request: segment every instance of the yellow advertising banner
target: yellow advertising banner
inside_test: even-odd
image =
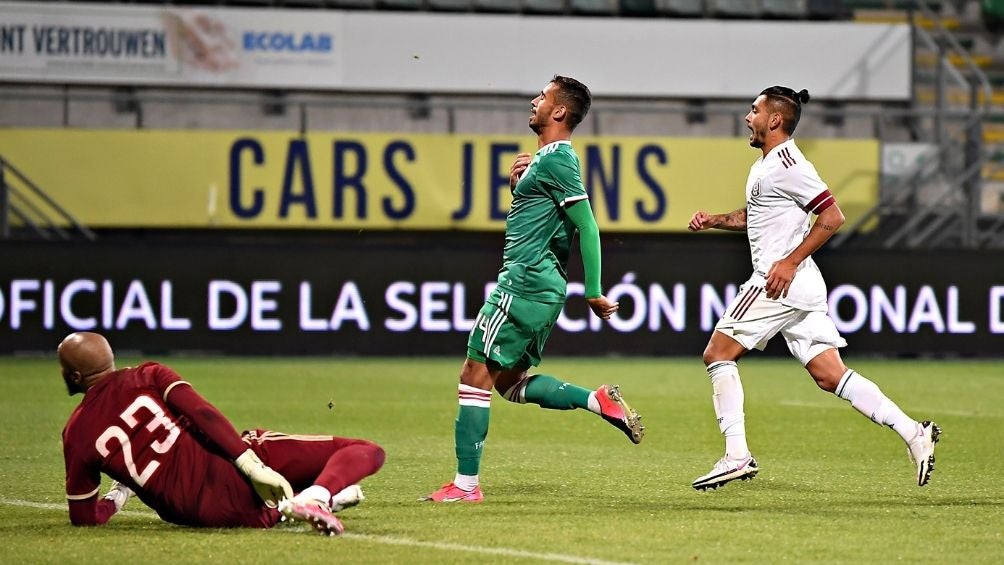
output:
[[[507,170],[517,153],[537,150],[533,136],[512,136],[322,132],[301,135],[294,132],[255,131],[0,129],[0,154],[89,227],[408,229],[435,230],[502,230],[510,201]],[[683,231],[693,211],[727,212],[744,206],[744,187],[750,165],[760,154],[742,138],[580,136],[572,138],[599,226],[606,231]],[[851,223],[878,200],[879,148],[877,140],[799,140],[799,145],[827,183]]]

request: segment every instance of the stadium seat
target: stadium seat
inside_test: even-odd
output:
[[[911,11],[919,9],[915,0],[843,0],[843,4],[850,10],[860,9],[869,10],[890,10]],[[940,0],[925,0],[926,6],[932,11],[936,13],[941,12],[943,2]]]
[[[361,9],[374,9],[376,6],[376,0],[327,0],[328,6],[332,8]]]
[[[519,12],[522,5],[521,0],[473,0],[474,9],[478,11],[501,12]]]
[[[566,0],[522,0],[523,4],[523,10],[528,13],[555,14],[564,13],[566,10]]]
[[[883,0],[846,0],[845,3],[849,9],[889,9],[893,7],[893,3],[891,1]]]
[[[325,0],[276,0],[275,4],[280,7],[299,8],[325,8]],[[258,5],[267,5],[271,2],[267,0],[262,0]]]
[[[1004,29],[1004,0],[983,0],[981,3],[982,18],[988,31],[992,33],[1001,33]]]
[[[707,0],[708,4],[708,12],[712,17],[723,18],[749,19],[758,17],[760,13],[759,0]]]
[[[807,10],[809,19],[821,20],[846,19],[850,12],[842,0],[807,0]]]
[[[655,15],[656,11],[655,4],[655,0],[619,0],[620,10],[620,14],[627,16],[650,16]]]
[[[237,7],[255,7],[272,6],[278,3],[271,0],[228,0],[228,4]],[[205,2],[193,1],[182,1],[183,4],[205,4]]]
[[[424,8],[425,4],[424,0],[377,0],[377,8],[396,10],[419,10]]]
[[[570,6],[572,13],[584,15],[595,15],[608,16],[617,14],[618,10],[618,4],[617,0],[570,0]]]
[[[673,17],[704,17],[704,0],[655,0],[655,6],[657,11],[662,14]]]
[[[761,8],[763,17],[767,18],[782,19],[804,19],[808,17],[807,0],[761,0]]]
[[[472,4],[471,0],[427,0],[428,8],[432,10],[445,11],[468,11],[472,8]]]

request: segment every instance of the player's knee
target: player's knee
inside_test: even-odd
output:
[[[374,464],[375,470],[379,470],[383,465],[385,461],[386,457],[385,451],[381,447],[374,444],[374,449],[371,456],[373,460]]]
[[[496,382],[495,387],[494,387],[501,397],[511,402],[516,402],[512,394],[516,389],[516,385],[508,383],[502,383]]]
[[[721,359],[713,346],[710,342],[705,349],[703,353],[703,361],[706,367],[707,366],[714,362],[722,360]]]
[[[516,403],[520,403],[520,393],[524,386],[526,384],[520,381],[512,382],[506,381],[508,382],[496,382],[495,389],[499,394],[501,396],[508,401]]]
[[[491,390],[495,383],[496,376],[491,372],[486,364],[467,358],[464,363],[459,379],[461,384],[485,390]]]
[[[805,367],[820,389],[832,393],[836,391],[843,374],[847,371],[847,367],[841,361],[835,349],[829,349],[809,360]]]
[[[380,446],[372,442],[365,441],[361,444],[365,449],[366,457],[369,462],[372,469],[371,474],[379,470],[384,464],[386,457],[384,449]]]
[[[836,391],[839,380],[839,376],[835,378],[827,374],[811,374],[816,384],[821,390],[832,393]]]

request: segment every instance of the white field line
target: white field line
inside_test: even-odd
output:
[[[550,553],[541,553],[515,549],[486,547],[440,542],[428,542],[397,537],[376,535],[346,533],[339,537],[370,543],[470,553],[544,561],[588,565],[631,565],[625,562],[616,562],[570,555]],[[67,504],[45,503],[0,497],[0,504],[33,509],[67,511]],[[123,510],[116,514],[155,519],[159,519],[154,512]],[[283,530],[291,532],[294,530]]]
[[[342,536],[359,540],[389,545],[394,545],[463,552],[519,558],[524,558],[533,560],[592,565],[628,565],[623,562],[614,562],[597,559],[550,553],[540,553],[515,549],[482,547],[450,543],[432,542],[426,542],[396,537],[346,533]]]
[[[9,499],[4,497],[0,497],[0,504],[11,506],[23,507],[46,510],[58,510],[67,512],[67,504],[47,503],[37,502],[13,499]],[[160,519],[155,513],[151,512],[124,510],[115,513],[118,515],[144,517],[155,519]]]
[[[924,409],[910,408],[909,413],[930,418],[930,415],[942,415],[973,418],[1004,418],[1004,414],[992,413],[980,413],[969,410],[931,409]],[[850,409],[849,403],[843,402],[818,402],[794,400],[785,400],[778,403],[785,406],[827,409]]]

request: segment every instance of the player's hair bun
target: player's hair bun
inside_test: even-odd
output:
[[[805,89],[801,89],[797,94],[797,98],[802,104],[807,103],[810,99],[809,92]]]

